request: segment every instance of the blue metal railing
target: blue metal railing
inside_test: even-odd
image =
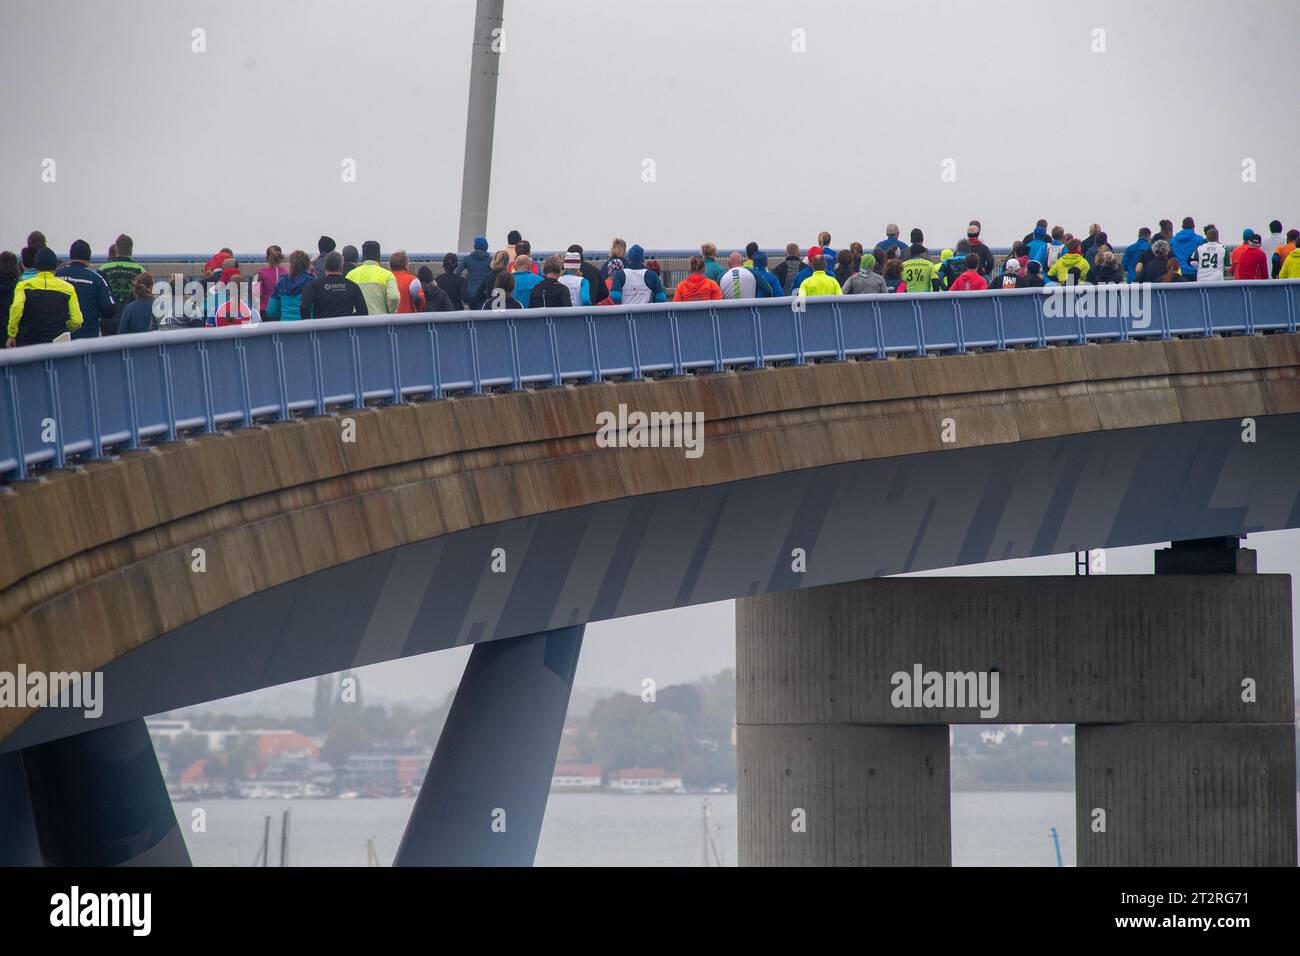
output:
[[[497,387],[513,389],[784,363],[906,356],[1132,339],[1296,331],[1300,307],[1300,280],[1106,286],[935,294],[898,294],[682,303],[594,308],[468,312],[321,320],[144,333],[2,350],[0,363],[0,477],[24,479],[35,466],[63,467],[70,457],[97,458],[114,449],[137,449],[145,442],[254,423],[418,397],[441,399],[454,392],[478,393]],[[1091,309],[1072,308],[1077,296],[1116,296],[1089,302]]]

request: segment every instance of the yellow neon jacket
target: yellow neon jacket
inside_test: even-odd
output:
[[[68,282],[47,271],[19,282],[15,289],[7,325],[8,338],[16,339],[19,345],[50,343],[65,331],[74,331],[82,325],[83,318],[75,288]]]
[[[842,288],[836,278],[822,270],[818,270],[803,280],[798,290],[806,296],[823,295],[842,295]]]
[[[397,312],[400,304],[400,294],[394,274],[373,260],[366,260],[347,273],[347,278],[355,283],[360,287],[370,315],[392,314]]]

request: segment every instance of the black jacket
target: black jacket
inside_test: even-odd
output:
[[[420,283],[425,296],[425,307],[423,311],[430,312],[445,312],[456,311],[463,307],[457,305],[439,283],[443,276],[438,276],[434,283]]]
[[[596,305],[608,298],[608,290],[604,279],[602,279],[600,269],[584,259],[581,263],[580,270],[581,276],[589,281],[591,304]]]
[[[572,298],[568,289],[554,278],[548,276],[540,283],[534,287],[530,294],[529,308],[540,308],[569,307],[573,305]]]
[[[303,291],[300,306],[301,318],[313,319],[367,315],[368,311],[362,291],[356,283],[341,275],[325,275],[310,282]]]
[[[466,279],[462,274],[445,272],[435,277],[435,283],[446,295],[450,300],[454,309],[465,309],[468,297],[468,284]],[[428,287],[422,284],[428,297]],[[430,311],[442,311],[432,307],[432,301]]]
[[[798,257],[787,256],[773,271],[781,285],[785,294],[790,294],[795,279],[803,267],[803,260]]]

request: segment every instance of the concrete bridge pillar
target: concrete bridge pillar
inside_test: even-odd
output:
[[[1082,866],[1293,866],[1297,865],[1295,729],[1293,710],[1259,699],[1259,668],[1267,667],[1286,675],[1289,692],[1292,668],[1289,594],[1245,580],[1237,587],[1231,579],[1218,587],[1221,606],[1193,608],[1186,638],[1215,644],[1254,645],[1256,666],[1227,666],[1221,669],[1227,706],[1216,715],[1226,719],[1191,722],[1205,702],[1187,701],[1185,722],[1128,721],[1108,724],[1080,723],[1076,729],[1076,800],[1078,863]],[[1156,592],[1166,585],[1163,576],[1256,575],[1256,552],[1240,547],[1237,538],[1215,538],[1178,542],[1155,553]],[[1196,684],[1215,677],[1213,670],[1203,675],[1177,675]]]
[[[32,821],[42,863],[52,866],[106,867],[111,866],[189,866],[190,859],[143,719],[135,719],[27,748],[20,752]],[[0,777],[7,776],[0,764]]]
[[[752,597],[737,601],[739,856],[742,865],[949,864],[950,854],[948,724],[1076,724],[1077,843],[1079,864],[1283,864],[1296,863],[1296,804],[1289,576],[1204,573],[1207,567],[1250,564],[1243,556],[1193,557],[1183,554],[1158,558],[1158,566],[1195,572],[1134,576],[877,579]]]
[[[577,626],[532,635],[477,644],[473,650],[394,861],[397,866],[531,866],[534,860],[585,627]]]

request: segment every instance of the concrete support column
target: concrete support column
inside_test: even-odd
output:
[[[1159,592],[1173,582],[1201,582],[1215,594],[1215,607],[1187,620],[1197,628],[1185,637],[1189,643],[1205,639],[1234,651],[1224,654],[1218,683],[1227,689],[1219,714],[1227,719],[1193,723],[1137,721],[1076,726],[1076,801],[1078,860],[1079,866],[1295,866],[1297,862],[1295,733],[1291,707],[1292,650],[1289,588],[1269,587],[1270,578],[1256,576],[1256,552],[1241,548],[1237,538],[1211,538],[1177,543],[1156,552],[1153,590]],[[1286,676],[1285,686],[1276,686],[1276,675]],[[1161,665],[1175,671],[1176,660]]]
[[[583,625],[475,645],[396,856],[395,866],[530,866],[534,860],[584,631]]]
[[[1290,863],[1297,859],[1290,580],[1286,575],[1203,573],[1206,568],[1251,568],[1251,558],[1238,555],[1197,556],[1191,547],[1157,559],[1168,574],[1132,576],[880,579],[757,596],[737,601],[739,855],[741,864],[949,863],[948,724],[1076,724],[1078,863],[1087,864]]]
[[[872,695],[849,670],[832,661],[844,632],[834,606],[845,591],[836,586],[737,600],[737,667],[738,851],[740,866],[919,865],[948,866],[951,861],[949,729],[938,717],[909,724],[874,721],[849,703],[855,685],[863,700]],[[904,628],[870,635],[872,656],[912,661],[911,636]]]
[[[1295,743],[1294,723],[1129,723],[1109,725],[1079,725],[1076,737],[1076,795],[1078,866],[1295,866],[1297,861]]]
[[[743,866],[805,866],[950,865],[951,859],[949,732],[947,725],[898,727],[840,724],[739,725],[738,730],[739,863]]]
[[[134,719],[21,750],[33,820],[43,862],[52,866],[100,867],[126,865],[153,866],[189,866],[190,859],[143,719]]]

